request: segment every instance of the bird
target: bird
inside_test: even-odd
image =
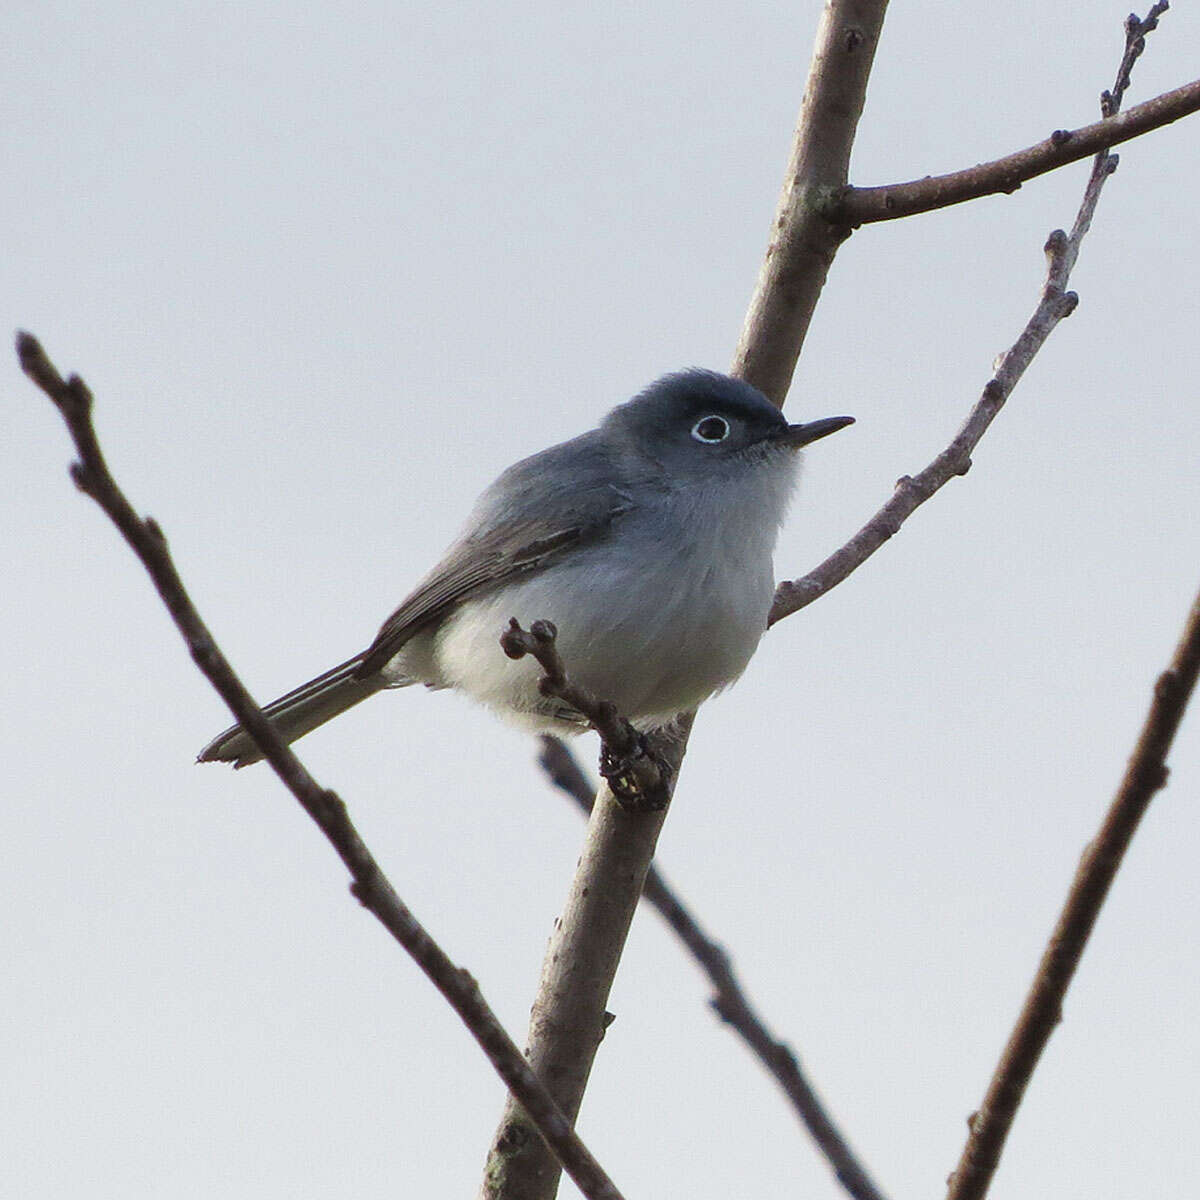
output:
[[[694,367],[664,376],[609,412],[596,428],[510,465],[481,495],[457,538],[384,623],[368,647],[267,705],[263,711],[286,741],[292,742],[382,690],[419,684],[459,690],[511,722],[536,732],[570,734],[588,728],[584,717],[538,689],[539,668],[531,658],[513,662],[501,649],[500,636],[511,620],[551,622],[557,631],[557,648],[571,680],[611,704],[640,731],[650,731],[693,709],[741,676],[767,627],[775,587],[772,555],[799,473],[801,448],[854,422],[846,415],[790,425],[780,410],[749,382]],[[250,736],[237,724],[207,743],[197,760],[246,766],[263,758]]]

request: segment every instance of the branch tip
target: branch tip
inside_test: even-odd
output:
[[[530,631],[538,641],[546,644],[555,642],[558,633],[556,625],[549,620],[539,619],[532,623]]]
[[[18,330],[15,335],[15,344],[19,359],[24,370],[27,359],[41,350],[40,344],[34,335],[24,330]]]
[[[1068,242],[1068,236],[1064,230],[1060,228],[1054,230],[1049,234],[1044,246],[1044,251],[1048,257],[1055,258],[1059,257],[1065,252]]]
[[[519,660],[523,658],[530,652],[525,633],[516,618],[510,618],[509,626],[500,634],[500,644],[503,651],[510,659]]]

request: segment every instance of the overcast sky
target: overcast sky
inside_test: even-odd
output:
[[[2,325],[35,331],[57,364],[88,379],[110,463],[136,507],[160,520],[195,600],[252,690],[266,701],[359,649],[454,534],[476,494],[513,459],[585,429],[656,375],[687,365],[727,366],[764,249],[820,5],[86,4],[63,0],[10,10],[0,192]],[[768,634],[742,682],[704,708],[660,847],[660,865],[728,948],[768,1019],[795,1047],[880,1185],[896,1200],[940,1195],[1079,857],[1109,801],[1199,579],[1198,117],[1125,146],[1072,282],[1081,297],[975,454],[975,463],[846,584]],[[348,896],[344,869],[269,771],[194,766],[194,754],[229,718],[190,661],[143,572],[97,509],[70,486],[62,422],[10,361],[4,379],[1,618],[6,632],[0,1018],[0,1194],[54,1197],[471,1197],[503,1098],[491,1069],[431,985]],[[781,578],[810,569],[945,445],[1037,300],[1047,232],[1072,220],[1087,169],[1082,163],[1002,197],[858,232],[837,256],[787,407],[794,420],[851,412],[859,424],[814,448],[776,559]],[[1200,926],[1200,723],[1182,726],[1170,778],[1136,839],[1009,1144],[993,1197],[1187,1196],[1200,1188],[1194,1143]],[[400,892],[522,1039],[544,946],[572,873],[584,826],[537,773],[533,743],[458,697],[415,690],[382,696],[300,743],[311,770],[339,791]],[[652,912],[637,919],[579,1129],[629,1198],[836,1197],[840,1191],[766,1077],[708,1009],[706,984]],[[885,28],[852,167],[855,183],[883,183],[966,166],[1092,120],[1120,55],[1124,6],[968,0],[952,6],[895,3]],[[1180,2],[1138,64],[1131,104],[1195,76],[1200,15]]]

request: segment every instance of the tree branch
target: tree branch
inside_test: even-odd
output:
[[[1166,125],[1200,110],[1200,80],[1196,80],[1116,115],[1075,130],[1058,129],[1042,142],[990,162],[941,176],[929,176],[908,182],[874,187],[850,188],[828,208],[827,220],[853,228],[866,224],[915,215],[994,194],[1011,194],[1029,180]]]
[[[578,1115],[597,1049],[612,1018],[605,1007],[666,813],[665,808],[628,811],[605,785],[597,795],[578,865],[561,915],[551,933],[530,1020],[527,1056],[537,1076],[545,1081],[563,1112],[572,1120]],[[516,1096],[509,1097],[490,1148],[480,1193],[481,1200],[550,1200],[558,1190],[559,1166],[542,1141],[531,1136],[529,1122]],[[652,751],[669,764],[668,788],[671,792],[691,724],[690,716],[649,738]]]
[[[979,1111],[970,1120],[970,1135],[949,1185],[948,1200],[978,1200],[985,1195],[1024,1092],[1049,1038],[1061,1019],[1063,1000],[1125,852],[1154,794],[1167,784],[1166,758],[1200,672],[1200,593],[1191,608],[1172,661],[1156,683],[1150,708],[1121,784],[1097,836],[1086,849],[1016,1025],[1005,1048]]]
[[[791,1047],[774,1035],[757,1012],[738,979],[728,952],[705,932],[703,927],[667,882],[660,870],[652,864],[646,877],[642,898],[656,909],[687,948],[710,981],[715,993],[709,1001],[715,1012],[740,1035],[787,1096],[795,1112],[825,1156],[842,1186],[854,1200],[884,1199],[822,1103]],[[593,788],[567,745],[558,737],[542,736],[539,762],[553,784],[574,800],[586,815],[593,805]]]
[[[557,629],[551,621],[535,620],[528,631],[523,629],[516,618],[512,618],[508,627],[500,636],[501,647],[510,658],[518,660],[528,654],[535,658],[544,671],[538,685],[541,694],[558,698],[586,719],[602,739],[601,772],[617,800],[629,811],[666,809],[670,799],[670,767],[650,750],[648,740],[621,715],[612,702],[598,698],[570,680],[556,647]]]
[[[1047,273],[1038,305],[1016,342],[1000,357],[994,373],[953,441],[925,468],[915,476],[904,476],[896,483],[893,495],[846,544],[801,579],[779,583],[768,621],[769,626],[813,602],[841,582],[895,534],[914,511],[952,479],[969,471],[972,452],[1040,349],[1059,322],[1075,310],[1079,297],[1065,290],[1083,239],[1088,231],[1105,181],[1118,168],[1118,156],[1105,150],[1096,155],[1070,235],[1056,229],[1046,242]],[[1126,46],[1112,91],[1102,92],[1101,105],[1107,116],[1113,116],[1129,83],[1131,69],[1144,48],[1144,35],[1156,28],[1166,3],[1156,3],[1144,21],[1131,14],[1126,23]]]
[[[1052,233],[1045,247],[1048,263],[1047,275],[1038,305],[1015,344],[1003,355],[994,374],[954,439],[932,462],[915,476],[903,476],[896,484],[892,496],[850,540],[805,576],[778,584],[768,620],[768,627],[812,603],[845,579],[897,532],[905,520],[949,481],[968,472],[973,451],[1032,360],[1055,327],[1076,308],[1077,296],[1062,289],[1068,274],[1068,237],[1060,230]]]
[[[1166,758],[1200,672],[1200,595],[1196,596],[1171,663],[1157,681],[1149,711],[1120,787],[1095,840],[1087,847],[1016,1024],[996,1068],[980,1109],[970,1118],[970,1132],[958,1164],[949,1179],[947,1200],[980,1200],[986,1194],[1029,1080],[1062,1014],[1062,1003],[1124,854],[1154,794],[1167,783]],[[1115,111],[1128,84],[1131,69],[1144,48],[1144,35],[1154,29],[1167,3],[1156,3],[1143,22],[1132,13],[1126,20],[1126,45],[1113,90],[1102,93],[1101,106],[1106,115]],[[1116,166],[1116,156],[1104,151],[1097,156],[1068,245],[1074,253],[1087,229],[1103,182]],[[1074,256],[1065,263],[1068,272]]]
[[[76,485],[104,510],[144,565],[196,663],[261,750],[277,774],[321,830],[353,876],[351,891],[399,942],[458,1013],[512,1094],[519,1096],[535,1127],[589,1200],[621,1200],[620,1193],[581,1141],[483,998],[474,977],[451,961],[400,899],[348,817],[345,805],[335,793],[319,785],[262,713],[215,642],[188,595],[174,565],[163,532],[153,519],[139,517],[109,473],[92,422],[93,395],[78,374],[64,380],[31,334],[21,332],[16,339],[18,356],[24,373],[54,402],[66,423],[80,458],[69,470]]]
[[[828,0],[821,20],[795,134],[766,254],[733,358],[731,374],[747,380],[782,408],[817,300],[837,250],[852,229],[845,221],[829,217],[831,202],[845,190],[850,155],[887,6],[886,0]]]
[[[848,230],[835,228],[820,214],[823,201],[845,187],[847,165],[887,0],[828,0],[819,32],[772,239],[734,358],[733,371],[782,405],[808,324],[832,258]],[[604,1008],[665,814],[624,812],[605,786],[597,796],[579,866],[562,916],[552,933],[531,1018],[528,1056],[538,1075],[547,1081],[565,1114],[576,1115],[605,1024]],[[557,1191],[558,1168],[549,1154],[524,1132],[520,1107],[509,1100],[490,1149],[481,1194],[482,1200],[551,1200]],[[677,772],[695,714],[685,714],[671,729],[649,736],[650,749]]]

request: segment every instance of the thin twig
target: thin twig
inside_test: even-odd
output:
[[[970,1120],[970,1135],[949,1184],[948,1200],[979,1200],[985,1195],[1026,1088],[1048,1040],[1061,1019],[1062,1003],[1122,859],[1153,796],[1168,782],[1166,759],[1200,672],[1200,593],[1192,606],[1170,666],[1157,680],[1150,708],[1121,784],[1096,837],[1086,849],[1016,1025],[1003,1052],[979,1111]]]
[[[915,476],[904,476],[897,482],[892,496],[847,543],[801,579],[779,583],[768,621],[769,626],[818,599],[843,580],[894,535],[913,512],[952,479],[968,472],[973,451],[1027,368],[1060,321],[1073,312],[1078,302],[1077,294],[1065,290],[1083,239],[1088,231],[1105,181],[1118,168],[1118,156],[1106,150],[1097,153],[1070,236],[1060,229],[1051,233],[1046,244],[1047,272],[1038,305],[1016,342],[999,359],[994,372],[955,438],[929,465]],[[1145,21],[1128,18],[1126,48],[1113,90],[1102,93],[1101,104],[1109,112],[1128,86],[1130,69],[1141,51],[1145,34],[1155,28],[1166,4],[1156,4]]]
[[[517,661],[529,654],[543,669],[538,691],[543,695],[556,698],[581,715],[602,738],[601,772],[618,801],[630,811],[661,811],[669,805],[671,771],[666,761],[652,752],[648,742],[618,711],[614,703],[596,697],[570,679],[556,646],[557,630],[551,621],[536,620],[527,632],[514,617],[500,636],[500,645],[507,656]]]
[[[510,1091],[517,1096],[536,1127],[584,1194],[595,1200],[620,1200],[620,1193],[582,1142],[486,1003],[473,976],[450,960],[400,899],[351,822],[344,804],[335,793],[320,786],[270,725],[221,652],[192,603],[177,572],[162,531],[153,519],[139,517],[109,473],[92,422],[93,396],[78,374],[64,380],[31,334],[17,334],[17,351],[23,371],[55,403],[66,423],[80,458],[69,470],[76,485],[100,505],[144,565],[197,664],[262,751],[268,762],[327,838],[353,876],[351,891],[400,943],[459,1014]]]
[[[1069,271],[1064,270],[1068,239],[1062,231],[1054,231],[1045,245],[1048,267],[1039,304],[1016,342],[1002,357],[993,376],[952,442],[926,467],[916,475],[898,479],[891,497],[847,543],[801,579],[779,583],[768,619],[768,626],[802,609],[843,581],[899,530],[905,520],[950,480],[968,472],[972,453],[1026,369],[1057,324],[1074,310],[1078,297],[1062,288]]]
[[[715,1012],[741,1036],[788,1097],[796,1113],[832,1167],[839,1182],[855,1200],[883,1200],[882,1195],[832,1119],[803,1070],[792,1048],[773,1034],[746,995],[725,948],[709,936],[655,865],[650,865],[642,897],[656,908],[708,977],[715,993],[709,1001]],[[551,782],[590,814],[593,801],[593,787],[566,743],[554,736],[542,736],[539,762]]]
[[[1117,71],[1114,88],[1101,94],[1101,112],[1105,118],[1117,115],[1126,90],[1130,84],[1133,67],[1145,48],[1145,37],[1158,28],[1158,20],[1169,8],[1169,0],[1158,0],[1142,20],[1132,13],[1126,19],[1125,27],[1126,37],[1126,47]]]

